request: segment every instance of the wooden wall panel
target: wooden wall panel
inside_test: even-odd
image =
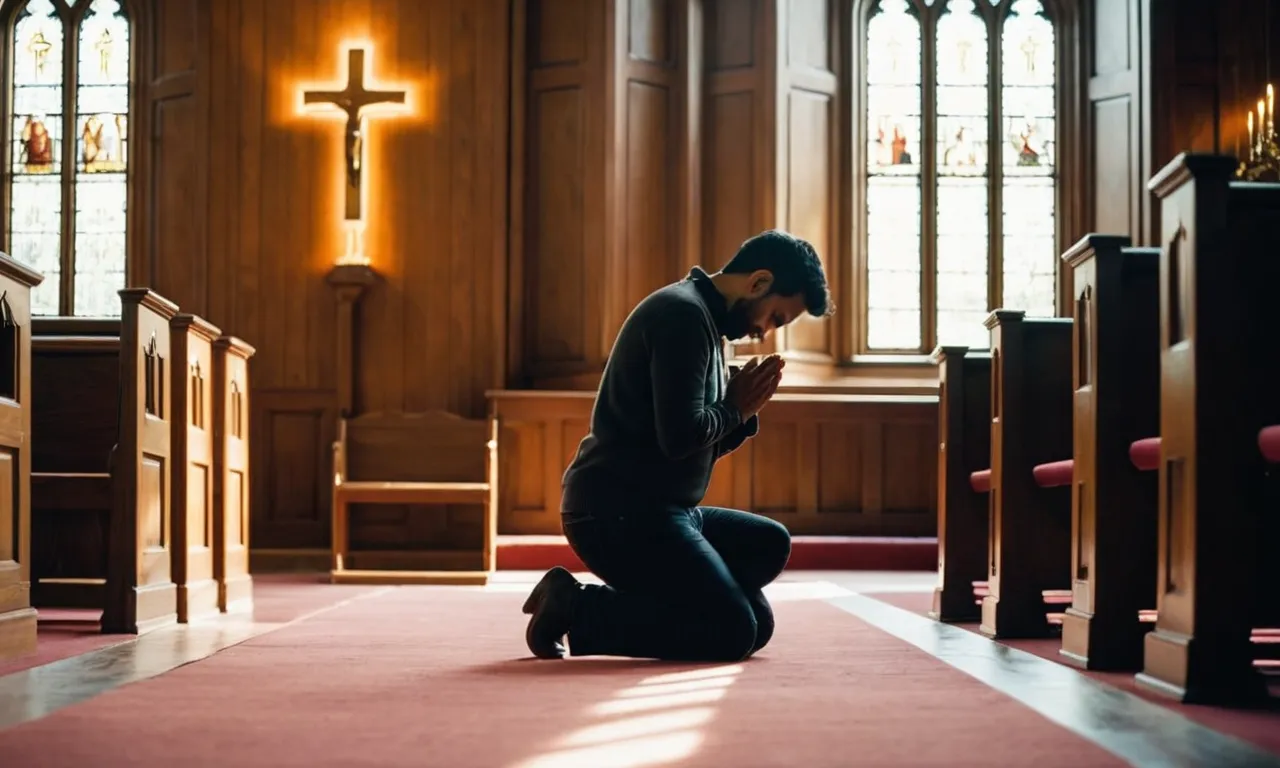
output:
[[[144,243],[132,268],[134,278],[254,345],[253,523],[255,548],[328,547],[330,460],[338,377],[334,294],[324,277],[343,249],[340,189],[343,151],[340,122],[298,114],[301,86],[340,78],[342,41],[363,39],[373,44],[369,68],[379,81],[408,87],[413,114],[368,122],[366,184],[369,189],[366,253],[384,280],[367,292],[358,311],[356,403],[359,410],[484,412],[483,393],[505,377],[511,4],[508,0],[147,0],[149,39],[144,69],[152,139],[146,149]],[[549,58],[571,56],[580,45],[559,22],[544,27],[541,52]],[[603,141],[602,131],[584,124],[578,135],[551,140],[551,147]],[[561,279],[582,280],[580,270],[560,269]],[[566,131],[562,117],[549,123],[550,133]],[[567,326],[548,333],[570,341]],[[590,119],[589,104],[582,103],[580,119]]]
[[[824,396],[780,395],[761,413],[762,429],[757,437],[717,464],[704,504],[756,511],[784,522],[794,534],[932,536],[936,529],[936,397]],[[507,391],[492,394],[491,407],[502,423],[499,451],[504,480],[499,499],[499,527],[504,533],[559,534],[561,476],[587,431],[594,392]]]
[[[1129,236],[1138,244],[1141,239],[1146,198],[1143,173],[1144,123],[1142,88],[1142,25],[1139,0],[1098,0],[1087,23],[1090,31],[1087,58],[1089,143],[1092,159],[1090,173],[1093,196],[1089,202],[1091,230]]]

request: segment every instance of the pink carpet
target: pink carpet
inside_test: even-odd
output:
[[[76,656],[135,639],[134,635],[103,635],[99,623],[101,611],[74,609],[39,609],[37,648],[34,653],[0,661],[0,677]],[[374,587],[329,584],[326,575],[287,575],[255,576],[253,619],[259,623],[284,623],[374,589]]]
[[[445,588],[402,588],[349,603],[153,679],[127,686],[36,721],[0,733],[0,753],[41,767],[354,765],[543,768],[634,766],[807,766],[872,765],[955,766],[959,755],[981,755],[983,766],[1117,766],[1115,758],[930,656],[820,601],[783,602],[775,606],[781,630],[764,654],[741,665],[679,665],[627,660],[530,661],[522,642],[521,594]]]
[[[1185,705],[1157,695],[1137,686],[1132,672],[1112,672],[1082,671],[1094,679],[1174,710],[1185,717],[1222,733],[1234,736],[1280,755],[1280,711],[1254,711],[1197,705]],[[1059,653],[1062,641],[1058,638],[1031,640],[1004,640],[1002,644],[1078,670],[1078,668],[1065,663]],[[866,595],[901,608],[924,615],[931,609],[932,595],[928,593],[885,593]],[[958,626],[977,633],[978,625],[959,624]]]

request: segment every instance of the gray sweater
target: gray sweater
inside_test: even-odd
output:
[[[728,377],[721,332],[727,312],[725,302],[704,270],[695,267],[685,279],[660,289],[640,302],[622,325],[603,372],[591,419],[591,428],[563,477],[563,512],[571,516],[608,514],[610,507],[633,503],[687,507],[699,506],[705,494],[715,461],[758,432],[758,419],[754,416],[744,422],[736,408],[724,401]]]

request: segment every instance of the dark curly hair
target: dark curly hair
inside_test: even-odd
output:
[[[815,248],[807,241],[781,230],[771,229],[756,235],[745,241],[721,271],[727,274],[748,274],[757,270],[767,270],[775,277],[769,292],[788,297],[803,293],[806,310],[815,317],[830,316],[834,310],[824,270]]]

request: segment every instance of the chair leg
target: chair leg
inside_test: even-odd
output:
[[[335,495],[333,502],[332,527],[331,537],[332,543],[332,568],[334,572],[340,572],[345,570],[345,559],[348,547],[348,506],[346,501]]]

